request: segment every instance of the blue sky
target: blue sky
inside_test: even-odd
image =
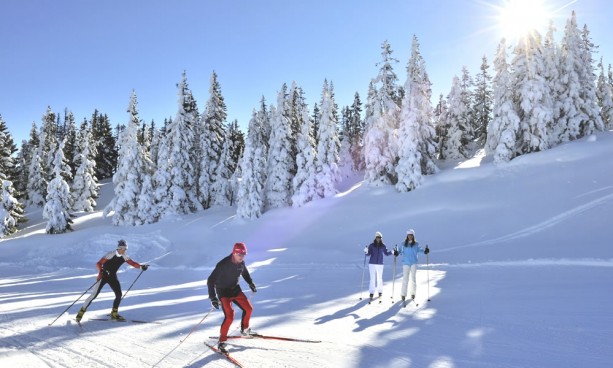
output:
[[[342,107],[351,103],[355,92],[359,92],[364,103],[369,80],[377,74],[381,43],[388,39],[399,62],[394,69],[404,84],[412,36],[417,35],[433,86],[433,99],[437,100],[440,93],[447,95],[453,77],[466,65],[473,76],[477,71],[484,54],[491,61],[502,34],[499,15],[509,1],[463,0],[414,1],[410,0],[313,0],[215,1],[107,0],[102,2],[78,0],[3,0],[0,5],[0,113],[18,143],[26,138],[33,122],[39,125],[47,106],[62,114],[66,107],[73,112],[78,124],[96,109],[109,115],[112,124],[125,123],[129,117],[126,111],[132,89],[137,93],[140,117],[149,123],[153,118],[159,126],[165,117],[174,117],[177,110],[177,85],[184,69],[187,73],[189,85],[202,112],[207,99],[210,75],[216,71],[224,95],[230,120],[238,119],[243,129],[263,95],[272,103],[282,83],[295,81],[304,89],[309,103],[319,100],[324,78],[334,82],[337,104]],[[574,8],[581,26],[586,22],[606,64],[613,63],[613,49],[608,42],[613,11],[606,0],[544,0],[558,28],[558,40],[562,35],[565,20]]]

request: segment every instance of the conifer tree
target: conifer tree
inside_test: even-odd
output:
[[[469,153],[468,148],[469,138],[466,131],[469,124],[468,120],[469,116],[468,112],[469,108],[465,103],[466,102],[462,95],[462,83],[456,75],[453,79],[451,90],[447,98],[448,105],[446,114],[443,118],[445,129],[445,135],[441,137],[440,152],[440,158],[447,160],[456,160],[469,157]]]
[[[392,50],[389,44],[386,40],[382,46],[382,61],[377,64],[380,68],[377,76],[371,83],[369,88],[368,111],[366,115],[367,130],[364,137],[365,181],[370,184],[376,186],[380,185],[395,184],[397,180],[395,169],[398,158],[398,118],[400,110],[399,105],[399,89],[397,85],[397,77],[393,69],[393,64],[399,61],[391,56]]]
[[[600,107],[600,113],[604,128],[609,129],[613,128],[613,86],[609,83],[605,74],[603,62],[601,57],[598,67],[600,68],[600,73],[598,77],[597,84],[597,96],[598,104]]]
[[[102,115],[96,109],[92,116],[91,122],[92,140],[94,142],[96,169],[96,178],[103,179],[111,178],[115,172],[117,164],[117,153],[116,140],[109,120],[106,114]]]
[[[95,176],[95,165],[94,156],[91,151],[91,133],[87,126],[87,122],[84,122],[77,136],[75,147],[75,151],[78,152],[75,157],[76,170],[71,188],[71,192],[73,207],[73,211],[81,211],[90,212],[94,211],[99,191],[99,187],[97,179]]]
[[[339,172],[342,178],[350,177],[348,176],[353,170],[354,165],[350,150],[351,146],[350,138],[350,134],[351,126],[350,128],[351,118],[351,111],[349,107],[345,105],[341,112],[341,119],[340,124],[341,128],[339,134],[340,147],[339,150]]]
[[[1,191],[0,220],[0,238],[15,233],[19,224],[27,221],[27,219],[24,215],[23,205],[15,198],[12,182],[9,180],[0,179]],[[0,177],[2,177],[2,173],[0,173]]]
[[[254,219],[260,217],[264,210],[265,200],[264,194],[264,189],[266,181],[266,171],[267,143],[261,138],[266,134],[263,130],[264,119],[268,119],[264,98],[262,101],[259,112],[253,111],[252,116],[249,123],[248,132],[242,157],[240,163],[240,170],[242,175],[242,179],[238,186],[237,211],[237,217],[244,219]]]
[[[515,77],[512,88],[516,91],[515,108],[520,119],[520,126],[518,140],[518,151],[522,154],[540,151],[548,149],[550,140],[548,134],[553,123],[553,103],[549,84],[543,76],[544,66],[542,49],[539,34],[535,32],[524,37],[516,46],[514,51],[515,56],[512,62]]]
[[[506,41],[503,39],[499,44],[494,61],[495,75],[493,81],[493,92],[494,96],[493,105],[493,118],[487,130],[488,134],[485,147],[486,154],[493,154],[495,163],[507,162],[516,157],[518,153],[517,146],[517,138],[519,134],[519,125],[520,119],[515,110],[514,99],[514,93],[512,87],[512,77],[509,64],[507,62],[507,48]]]
[[[43,218],[48,220],[46,231],[49,234],[57,234],[66,232],[68,230],[72,230],[72,217],[69,212],[71,207],[70,199],[70,191],[69,186],[65,178],[71,174],[66,170],[67,166],[63,152],[64,150],[65,140],[61,140],[59,144],[52,146],[57,148],[51,150],[53,169],[53,179],[48,183],[47,190],[46,202],[43,209]]]
[[[315,158],[315,142],[313,138],[313,125],[309,113],[308,107],[302,94],[296,104],[296,108],[302,112],[295,117],[299,120],[300,131],[297,136],[296,143],[297,152],[296,161],[296,173],[292,180],[292,191],[293,193],[291,201],[293,207],[300,207],[312,200],[316,195],[316,186],[315,179],[316,175]]]
[[[153,196],[150,191],[143,193],[142,188],[146,177],[150,176],[151,164],[142,145],[138,142],[138,134],[141,121],[138,114],[138,110],[136,93],[132,91],[130,102],[127,111],[129,115],[129,122],[125,130],[120,133],[119,142],[119,156],[117,169],[113,177],[114,191],[115,195],[104,211],[105,215],[112,212],[112,223],[116,226],[135,226],[153,222],[155,214],[147,214],[148,218],[140,218],[139,213],[139,201],[153,203]]]
[[[192,153],[194,149],[194,127],[197,117],[196,103],[188,86],[185,71],[182,80],[178,87],[178,110],[175,118],[166,131],[169,176],[167,201],[169,214],[187,214],[195,211],[201,207],[198,202],[196,194],[197,188],[196,172]]]
[[[213,199],[211,204],[219,206],[230,206],[233,199],[233,193],[231,180],[233,172],[232,167],[231,147],[232,143],[229,129],[225,131],[227,135],[223,141],[222,151],[218,160],[219,163],[216,169],[216,179],[212,186]]]
[[[359,93],[357,91],[354,95],[353,103],[350,109],[349,120],[348,124],[349,128],[349,148],[353,163],[353,171],[358,172],[364,170],[365,166],[363,148],[363,140],[365,128],[364,120],[362,117],[362,104]]]
[[[201,155],[199,165],[198,190],[198,198],[201,204],[205,209],[210,207],[214,197],[213,186],[217,178],[217,168],[220,163],[223,147],[223,141],[226,134],[226,130],[227,110],[219,82],[217,80],[217,74],[213,72],[210,79],[209,95],[203,115],[200,122],[200,126],[201,132],[199,144]]]
[[[482,147],[485,143],[487,136],[487,127],[491,119],[492,103],[492,91],[491,82],[492,78],[489,73],[489,69],[490,67],[486,56],[483,56],[480,71],[475,77],[474,85],[475,89],[473,95],[472,116],[474,120],[474,135],[478,145]]]
[[[290,108],[287,99],[287,86],[284,82],[281,89],[278,93],[276,107],[271,108],[271,132],[269,146],[267,165],[267,179],[265,192],[266,204],[267,209],[286,207],[290,205],[293,174],[292,173],[295,169],[295,160],[291,155],[291,143],[292,137],[290,117]]]
[[[337,127],[338,123],[332,83],[328,84],[326,79],[323,85],[320,103],[320,116],[319,129],[317,138],[318,144],[316,151],[315,168],[316,166],[316,187],[317,195],[322,198],[334,196],[337,193],[336,186],[340,178],[338,164],[339,156],[338,158],[339,143]]]
[[[4,174],[4,179],[12,182],[16,181],[18,177],[16,160],[14,155],[17,151],[17,148],[11,135],[1,115],[0,116],[0,173]]]
[[[580,98],[581,104],[578,108],[585,114],[586,118],[580,123],[580,137],[584,137],[598,131],[604,130],[604,125],[600,114],[597,100],[596,85],[597,77],[594,71],[594,66],[593,53],[597,47],[593,43],[589,35],[588,25],[584,25],[581,37],[582,42],[580,56],[581,63],[580,76]]]
[[[422,175],[430,174],[432,170],[436,170],[433,160],[434,151],[430,143],[433,134],[432,121],[432,107],[430,102],[431,94],[431,84],[425,66],[425,62],[420,52],[418,38],[414,36],[412,42],[412,48],[411,55],[407,64],[407,79],[404,85],[404,94],[400,116],[399,148],[399,160],[395,170],[398,178],[396,189],[401,192],[409,191],[418,187],[422,180]],[[426,136],[422,132],[427,132]]]
[[[27,196],[27,200],[26,204],[41,207],[45,204],[45,198],[47,194],[47,190],[48,182],[45,174],[43,157],[45,157],[44,149],[45,133],[41,131],[39,137],[38,145],[31,147],[31,152],[30,156],[31,158],[28,170],[28,180],[26,188]]]

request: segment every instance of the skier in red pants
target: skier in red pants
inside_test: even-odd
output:
[[[219,309],[220,301],[224,315],[224,319],[221,326],[218,348],[222,352],[227,353],[226,344],[228,332],[234,318],[234,311],[232,303],[242,310],[241,327],[241,333],[244,337],[256,333],[249,328],[249,323],[253,307],[249,300],[242,291],[239,282],[240,275],[247,282],[253,293],[257,292],[256,287],[252,280],[244,261],[244,258],[247,253],[247,249],[245,244],[239,242],[234,245],[232,253],[228,256],[219,261],[207,281],[209,296],[211,303],[214,308]]]

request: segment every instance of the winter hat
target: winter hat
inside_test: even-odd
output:
[[[382,233],[378,231],[375,233],[375,237],[381,237],[382,239]]]
[[[239,254],[246,255],[247,253],[247,249],[245,244],[241,242],[237,242],[239,243],[235,243],[233,249],[233,253],[237,253]]]
[[[415,236],[415,231],[413,229],[409,229],[407,232],[407,236],[410,235],[411,235]]]
[[[126,251],[128,248],[128,246],[125,240],[122,239],[118,241],[118,246],[116,247],[120,248],[120,247],[125,249]]]

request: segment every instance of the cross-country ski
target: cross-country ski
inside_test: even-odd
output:
[[[235,359],[227,352],[223,352],[213,345],[206,342],[204,342],[204,344],[217,354],[224,357],[227,360],[239,368],[242,368],[243,366],[240,362]]]

